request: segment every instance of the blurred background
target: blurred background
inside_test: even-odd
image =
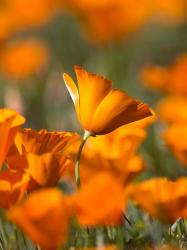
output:
[[[146,102],[154,109],[161,98],[165,95],[162,91],[158,92],[146,87],[141,76],[142,69],[150,65],[168,66],[173,63],[177,57],[187,52],[187,0],[56,0],[1,0],[0,5],[0,106],[13,108],[23,114],[27,120],[26,127],[37,129],[81,131],[74,110],[73,104],[63,82],[62,72],[69,73],[76,81],[72,65],[78,65],[83,67],[88,71],[102,75],[113,81],[113,86],[124,90],[134,97]],[[187,175],[186,169],[178,166],[181,165],[166,147],[160,135],[165,125],[158,120],[156,124],[150,128],[147,139],[140,150],[144,156],[148,170],[144,173],[144,177],[162,175],[175,178],[181,175]]]

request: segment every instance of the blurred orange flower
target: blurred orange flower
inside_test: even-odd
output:
[[[36,131],[29,129],[24,129],[17,134],[14,145],[11,148],[7,160],[9,168],[19,171],[22,171],[30,175],[31,180],[29,186],[30,190],[40,187],[48,186],[52,186],[56,184],[60,179],[67,165],[71,164],[71,160],[64,152],[67,146],[80,138],[77,134],[65,132],[49,132],[45,130]]]
[[[125,193],[122,186],[112,175],[105,173],[101,173],[91,179],[87,182],[82,184],[81,188],[78,191],[74,196],[70,198],[72,203],[75,208],[75,214],[77,218],[79,223],[84,226],[93,226],[112,225],[116,225],[121,223],[123,218],[123,212],[126,206]]]
[[[146,0],[142,0],[138,1],[134,0],[117,0],[119,1],[111,0],[106,0],[102,1],[94,0],[71,0],[67,1],[63,1],[66,3],[66,8],[76,16],[78,17],[89,37],[91,42],[102,44],[116,40],[126,36],[135,31],[146,23],[146,22],[151,21],[152,17],[156,16],[162,17],[162,21],[171,21],[175,22],[182,21],[186,18],[187,9],[187,5],[186,0],[151,0],[153,1]]]
[[[122,183],[123,186],[125,186],[131,182],[138,175],[142,173],[145,169],[145,164],[143,160],[140,156],[136,155],[131,156],[128,160],[126,157],[121,157],[117,159],[104,159],[101,155],[96,153],[95,155],[89,156],[89,152],[88,150],[86,154],[83,153],[80,166],[80,177],[83,183],[88,181],[95,176],[102,172],[112,174],[118,182]],[[85,146],[85,150],[87,149]],[[73,170],[72,173],[73,175]]]
[[[183,20],[187,17],[186,12],[187,14],[187,1],[185,0],[171,0],[173,1],[167,0],[154,0],[155,4],[154,3],[155,11],[159,13],[158,14],[162,15],[165,20],[168,21],[168,20],[173,21],[185,21]]]
[[[25,122],[25,118],[17,113],[16,111],[9,109],[0,109],[0,152],[0,170],[10,147],[13,142],[17,132],[24,123]]]
[[[175,181],[170,181],[165,178],[155,178],[143,182],[138,184],[135,184],[130,187],[128,192],[131,199],[152,216],[164,222],[168,223],[172,223],[180,217],[186,218],[187,214],[187,195],[186,191],[187,187],[187,178],[181,178]]]
[[[80,67],[75,66],[75,70],[77,78],[78,84],[78,89],[70,76],[64,73],[64,80],[70,94],[75,105],[75,107],[81,126],[86,130],[93,134],[93,135],[106,134],[125,124],[127,124],[144,118],[152,115],[147,105],[140,102],[141,101],[136,100],[129,96],[124,92],[116,89],[112,89],[111,81],[99,76],[89,73]]]
[[[169,124],[181,122],[187,123],[187,100],[186,96],[178,95],[170,95],[159,101],[158,106],[157,108],[160,119]]]
[[[58,12],[60,11],[58,10],[59,4],[59,0],[39,0],[41,1],[34,0],[27,2],[29,1],[21,0],[2,0],[2,4],[0,7],[0,13],[4,14],[3,15],[3,19],[7,21],[7,23],[3,22],[1,23],[5,25],[2,25],[3,29],[6,27],[14,32],[21,29],[30,27],[34,27],[45,24],[46,23],[51,20],[54,15]]]
[[[137,1],[133,0],[117,0],[119,1],[112,0],[104,1],[74,0],[66,1],[67,7],[71,11],[77,16],[78,16],[90,38],[92,42],[100,43],[100,44],[109,42],[120,38],[132,32],[144,24],[147,19],[149,18],[152,13],[152,5],[150,1],[144,0]]]
[[[187,84],[186,86],[187,78],[187,73],[186,75],[187,67],[187,54],[181,55],[183,56],[178,57],[175,63],[167,67],[163,68],[155,66],[156,67],[153,66],[145,68],[142,74],[143,74],[143,78],[146,84],[147,85],[153,88],[166,91],[177,94],[187,94]]]
[[[29,182],[29,178],[27,174],[24,174],[20,172],[14,172],[9,170],[5,170],[7,171],[0,172],[0,208],[9,209],[13,206],[20,202],[24,197]]]
[[[155,116],[151,116],[146,118],[126,125],[119,128],[108,134],[97,137],[91,137],[87,143],[87,150],[91,149],[90,150],[90,156],[93,151],[93,154],[97,153],[101,154],[102,157],[106,159],[118,159],[122,156],[124,156],[124,158],[129,159],[136,151],[139,146],[145,138],[147,134],[146,129],[150,124],[154,122]]]
[[[166,144],[181,162],[186,166],[187,166],[187,124],[179,123],[175,123],[166,129],[163,134],[163,137]]]
[[[16,41],[11,43],[6,44],[1,50],[0,53],[0,60],[1,58],[0,67],[1,71],[7,76],[10,77],[17,78],[15,79],[25,78],[33,74],[41,72],[42,69],[47,63],[49,55],[49,52],[47,47],[42,41],[30,38],[30,39]]]
[[[8,37],[13,33],[14,33],[15,29],[15,25],[14,21],[9,12],[0,6],[0,28],[1,26],[0,33],[0,41],[4,40]]]
[[[20,227],[36,244],[40,245],[42,249],[48,250],[55,249],[64,243],[68,232],[69,221],[70,215],[70,210],[67,204],[65,199],[62,195],[61,192],[56,189],[45,189],[47,190],[39,191],[34,193],[21,205],[11,209],[7,214],[9,219]]]

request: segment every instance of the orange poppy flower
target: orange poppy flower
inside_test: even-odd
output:
[[[25,122],[25,118],[17,113],[16,111],[9,109],[0,109],[0,152],[0,168],[1,168],[10,147],[13,142],[17,132],[24,123]]]
[[[101,1],[75,0],[66,1],[67,7],[73,14],[77,16],[82,23],[84,28],[88,34],[91,41],[96,43],[103,44],[120,38],[127,35],[142,26],[152,13],[152,5],[150,1],[144,0],[137,1],[131,0],[122,0],[114,1],[116,0]]]
[[[166,97],[158,103],[157,109],[160,119],[167,123],[171,124],[174,123],[187,123],[187,99],[186,97],[181,95],[175,96],[176,95],[172,95]]]
[[[22,205],[12,208],[7,214],[9,219],[20,227],[28,236],[32,241],[41,246],[41,248],[47,250],[56,249],[65,242],[68,231],[69,222],[70,214],[70,210],[67,204],[65,199],[62,195],[61,192],[56,189],[45,189],[47,190],[38,191],[32,194]]]
[[[119,128],[108,134],[97,137],[91,137],[87,143],[87,147],[90,152],[90,156],[91,155],[93,151],[93,154],[97,153],[101,154],[102,157],[106,159],[118,159],[122,156],[127,159],[131,157],[136,151],[140,144],[142,143],[146,136],[146,127],[152,123],[154,122],[154,116],[151,116],[146,118],[126,125]],[[85,149],[84,152],[86,151]]]
[[[47,63],[49,55],[49,52],[47,47],[42,41],[30,38],[30,39],[25,40],[21,41],[20,40],[9,44],[6,44],[0,52],[0,56],[1,60],[0,67],[2,72],[9,77],[18,78],[25,78],[31,75],[36,73],[41,72],[41,71]]]
[[[185,54],[177,58],[176,62],[169,66],[164,68],[153,66],[146,68],[143,72],[143,78],[146,84],[151,87],[162,90],[177,94],[177,93],[182,94],[187,94],[187,84],[186,86],[187,78],[186,72],[187,70],[187,55]]]
[[[113,174],[120,181],[125,185],[128,183],[144,170],[145,165],[143,159],[139,156],[136,155],[138,148],[145,138],[146,136],[146,127],[154,121],[155,117],[151,116],[136,122],[131,123],[121,127],[112,132],[105,135],[98,136],[89,138],[85,145],[81,155],[80,168],[80,177],[83,183],[84,182],[96,175],[100,172],[105,171]],[[69,149],[71,157],[75,161],[79,145],[75,144],[70,145]],[[70,166],[65,169],[64,175],[69,177],[74,181],[74,166]]]
[[[187,214],[187,195],[186,191],[187,185],[187,178],[181,178],[175,181],[170,181],[165,178],[154,178],[141,183],[132,185],[129,189],[129,197],[142,208],[152,216],[166,222],[172,223],[180,217],[186,218]]]
[[[86,183],[82,183],[82,186],[74,196],[70,198],[74,208],[75,208],[75,214],[80,225],[87,226],[117,225],[121,223],[123,218],[123,210],[125,209],[126,205],[125,197],[125,193],[122,186],[112,175],[105,173],[101,173],[94,177]],[[100,206],[97,205],[100,204]]]
[[[52,186],[56,184],[60,179],[67,165],[71,164],[71,161],[65,152],[67,146],[80,138],[77,134],[73,134],[66,132],[49,132],[45,130],[36,131],[29,129],[24,129],[18,133],[15,139],[15,143],[12,147],[9,153],[7,161],[10,169],[13,169],[18,171],[22,171],[30,175],[31,180],[29,185],[29,189],[32,190],[39,187]]]
[[[78,83],[78,89],[72,79],[68,74],[64,74],[64,80],[67,87],[73,100],[75,107],[81,126],[86,130],[95,135],[100,134],[106,134],[125,124],[126,124],[142,119],[146,117],[151,116],[151,112],[146,104],[141,103],[140,101],[136,100],[129,96],[124,92],[116,89],[112,89],[111,81],[104,78],[87,72],[80,67],[76,66],[75,69],[76,74]]]
[[[145,170],[145,164],[143,160],[140,156],[136,155],[132,156],[128,159],[124,158],[126,157],[121,157],[118,159],[110,160],[112,159],[105,159],[99,154],[92,155],[92,157],[89,157],[89,151],[85,154],[83,153],[80,166],[80,177],[82,182],[86,182],[93,178],[93,177],[98,175],[98,173],[102,173],[102,172],[106,173],[111,174],[115,177],[116,181],[120,182],[123,186],[127,186],[134,179]],[[73,174],[73,168],[72,170],[72,176]],[[67,171],[69,170],[67,167]],[[86,146],[85,149],[86,151]]]
[[[186,166],[187,166],[187,124],[180,123],[176,123],[166,129],[163,134],[163,137],[166,144],[180,161]]]
[[[15,28],[15,24],[13,19],[10,13],[6,10],[0,6],[0,28],[1,26],[0,33],[0,41],[6,39],[8,37],[14,32]]]
[[[57,9],[59,5],[58,0],[40,0],[39,2],[36,0],[32,0],[29,4],[28,1],[20,0],[5,0],[3,6],[9,15],[14,21],[17,31],[21,28],[35,27],[36,26],[42,25],[48,22],[54,15],[58,10],[59,9]],[[32,14],[35,13],[35,15]]]
[[[187,14],[187,4],[186,0],[172,0],[174,1],[166,0],[154,0],[155,4],[155,9],[158,14],[161,14],[165,19],[173,21],[185,21],[183,20],[187,17],[186,12]]]
[[[9,170],[4,171],[6,172],[1,172],[0,175],[0,208],[9,209],[13,206],[20,202],[23,198],[29,182],[29,178],[28,175],[18,172],[13,172]]]
[[[168,72],[166,68],[157,66],[149,66],[142,70],[141,75],[141,76],[143,80],[146,85],[147,86],[157,90],[163,90],[165,87],[166,82],[168,78]]]

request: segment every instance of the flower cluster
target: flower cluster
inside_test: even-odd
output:
[[[146,136],[146,127],[154,121],[152,114],[148,106],[134,99],[121,90],[113,89],[110,81],[100,76],[92,74],[79,67],[75,67],[78,83],[77,87],[69,75],[64,74],[65,83],[74,102],[78,118],[82,127],[86,131],[83,140],[79,134],[68,132],[49,132],[45,130],[36,131],[29,128],[21,128],[25,121],[24,117],[14,111],[7,109],[0,109],[0,130],[1,134],[0,145],[1,154],[0,163],[1,167],[0,178],[0,206],[3,210],[7,210],[6,216],[12,222],[16,224],[37,244],[43,249],[56,249],[67,241],[72,219],[83,229],[104,226],[114,226],[121,225],[124,221],[124,215],[127,206],[128,188],[132,181],[145,167],[143,159],[137,153],[137,149]],[[57,186],[59,182],[68,181],[74,191],[70,193],[61,193]],[[109,191],[110,195],[106,195]]]
[[[170,66],[166,67],[151,66],[146,68],[143,72],[143,77],[146,84],[151,87],[156,89],[165,91],[167,95],[159,102],[158,107],[158,112],[161,120],[165,122],[168,126],[165,130],[163,137],[167,146],[171,149],[176,156],[183,164],[185,167],[187,164],[187,147],[185,138],[186,134],[187,114],[187,84],[186,86],[187,78],[186,72],[187,68],[187,55],[185,54],[176,59],[175,63]]]

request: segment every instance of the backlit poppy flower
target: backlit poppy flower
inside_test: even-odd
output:
[[[180,217],[186,218],[187,214],[187,195],[186,191],[187,187],[187,178],[180,178],[175,181],[170,181],[165,178],[154,178],[141,183],[132,185],[129,189],[129,197],[142,208],[152,216],[159,219],[164,222],[171,223],[178,219]]]
[[[27,77],[33,74],[38,73],[46,66],[48,60],[49,54],[49,52],[47,46],[41,41],[34,39],[28,39],[26,40],[13,42],[9,44],[6,44],[0,52],[0,60],[1,58],[0,67],[1,70],[6,76],[15,78],[17,79]]]
[[[84,129],[94,135],[106,134],[110,132],[123,125],[142,119],[146,117],[151,116],[151,112],[146,104],[141,103],[140,101],[136,100],[129,96],[124,92],[116,89],[112,89],[111,81],[99,76],[89,73],[80,67],[75,66],[75,70],[77,78],[78,84],[78,89],[70,76],[64,73],[64,80],[70,94],[75,105],[76,112],[81,125]]]
[[[20,172],[15,172],[8,170],[7,170],[0,173],[0,208],[6,209],[10,209],[13,206],[20,202],[24,197],[29,181],[29,176]]]
[[[45,153],[59,153],[63,152],[68,145],[79,139],[79,135],[75,133],[67,132],[50,132],[44,129],[38,131],[31,129],[27,128],[29,129],[22,129],[17,135],[13,146],[11,150],[10,154],[14,154],[18,152],[20,154],[31,153],[39,155],[41,155]]]
[[[19,226],[23,231],[33,242],[37,244],[43,249],[47,250],[56,249],[65,242],[68,231],[69,222],[70,214],[70,210],[67,204],[65,199],[62,195],[61,192],[56,189],[45,189],[47,190],[39,191],[34,193],[21,205],[11,209],[8,213],[8,217],[11,221]]]
[[[187,166],[187,124],[179,123],[177,123],[170,126],[164,131],[163,136],[164,140],[166,144],[181,162],[186,166]]]
[[[0,109],[0,152],[0,168],[1,168],[10,147],[13,142],[17,132],[24,123],[25,122],[25,118],[17,113],[16,111],[9,109]]]
[[[75,214],[79,223],[84,226],[93,226],[112,225],[116,225],[121,223],[123,218],[123,212],[126,206],[125,193],[122,186],[111,174],[101,173],[94,177],[89,181],[82,185],[80,189],[72,198],[72,203],[75,209]]]
[[[146,84],[147,85],[154,88],[166,91],[177,94],[187,94],[187,84],[186,86],[187,78],[186,72],[187,70],[187,55],[185,54],[179,57],[178,57],[176,61],[171,65],[167,67],[163,68],[155,66],[156,67],[152,66],[147,68],[143,71],[143,78]]]
[[[176,95],[172,95],[166,97],[160,101],[159,102],[157,106],[157,108],[158,114],[161,120],[165,122],[170,124],[173,123],[187,123],[187,99],[186,97],[181,95],[175,96]]]
[[[29,189],[32,190],[39,187],[52,186],[56,184],[60,179],[67,165],[68,165],[72,162],[64,152],[68,146],[70,144],[79,139],[79,135],[66,132],[49,132],[45,130],[36,131],[29,129],[24,129],[16,135],[14,144],[10,150],[8,156],[7,160],[9,169],[12,169],[25,172],[30,176],[31,180],[29,184]]]

